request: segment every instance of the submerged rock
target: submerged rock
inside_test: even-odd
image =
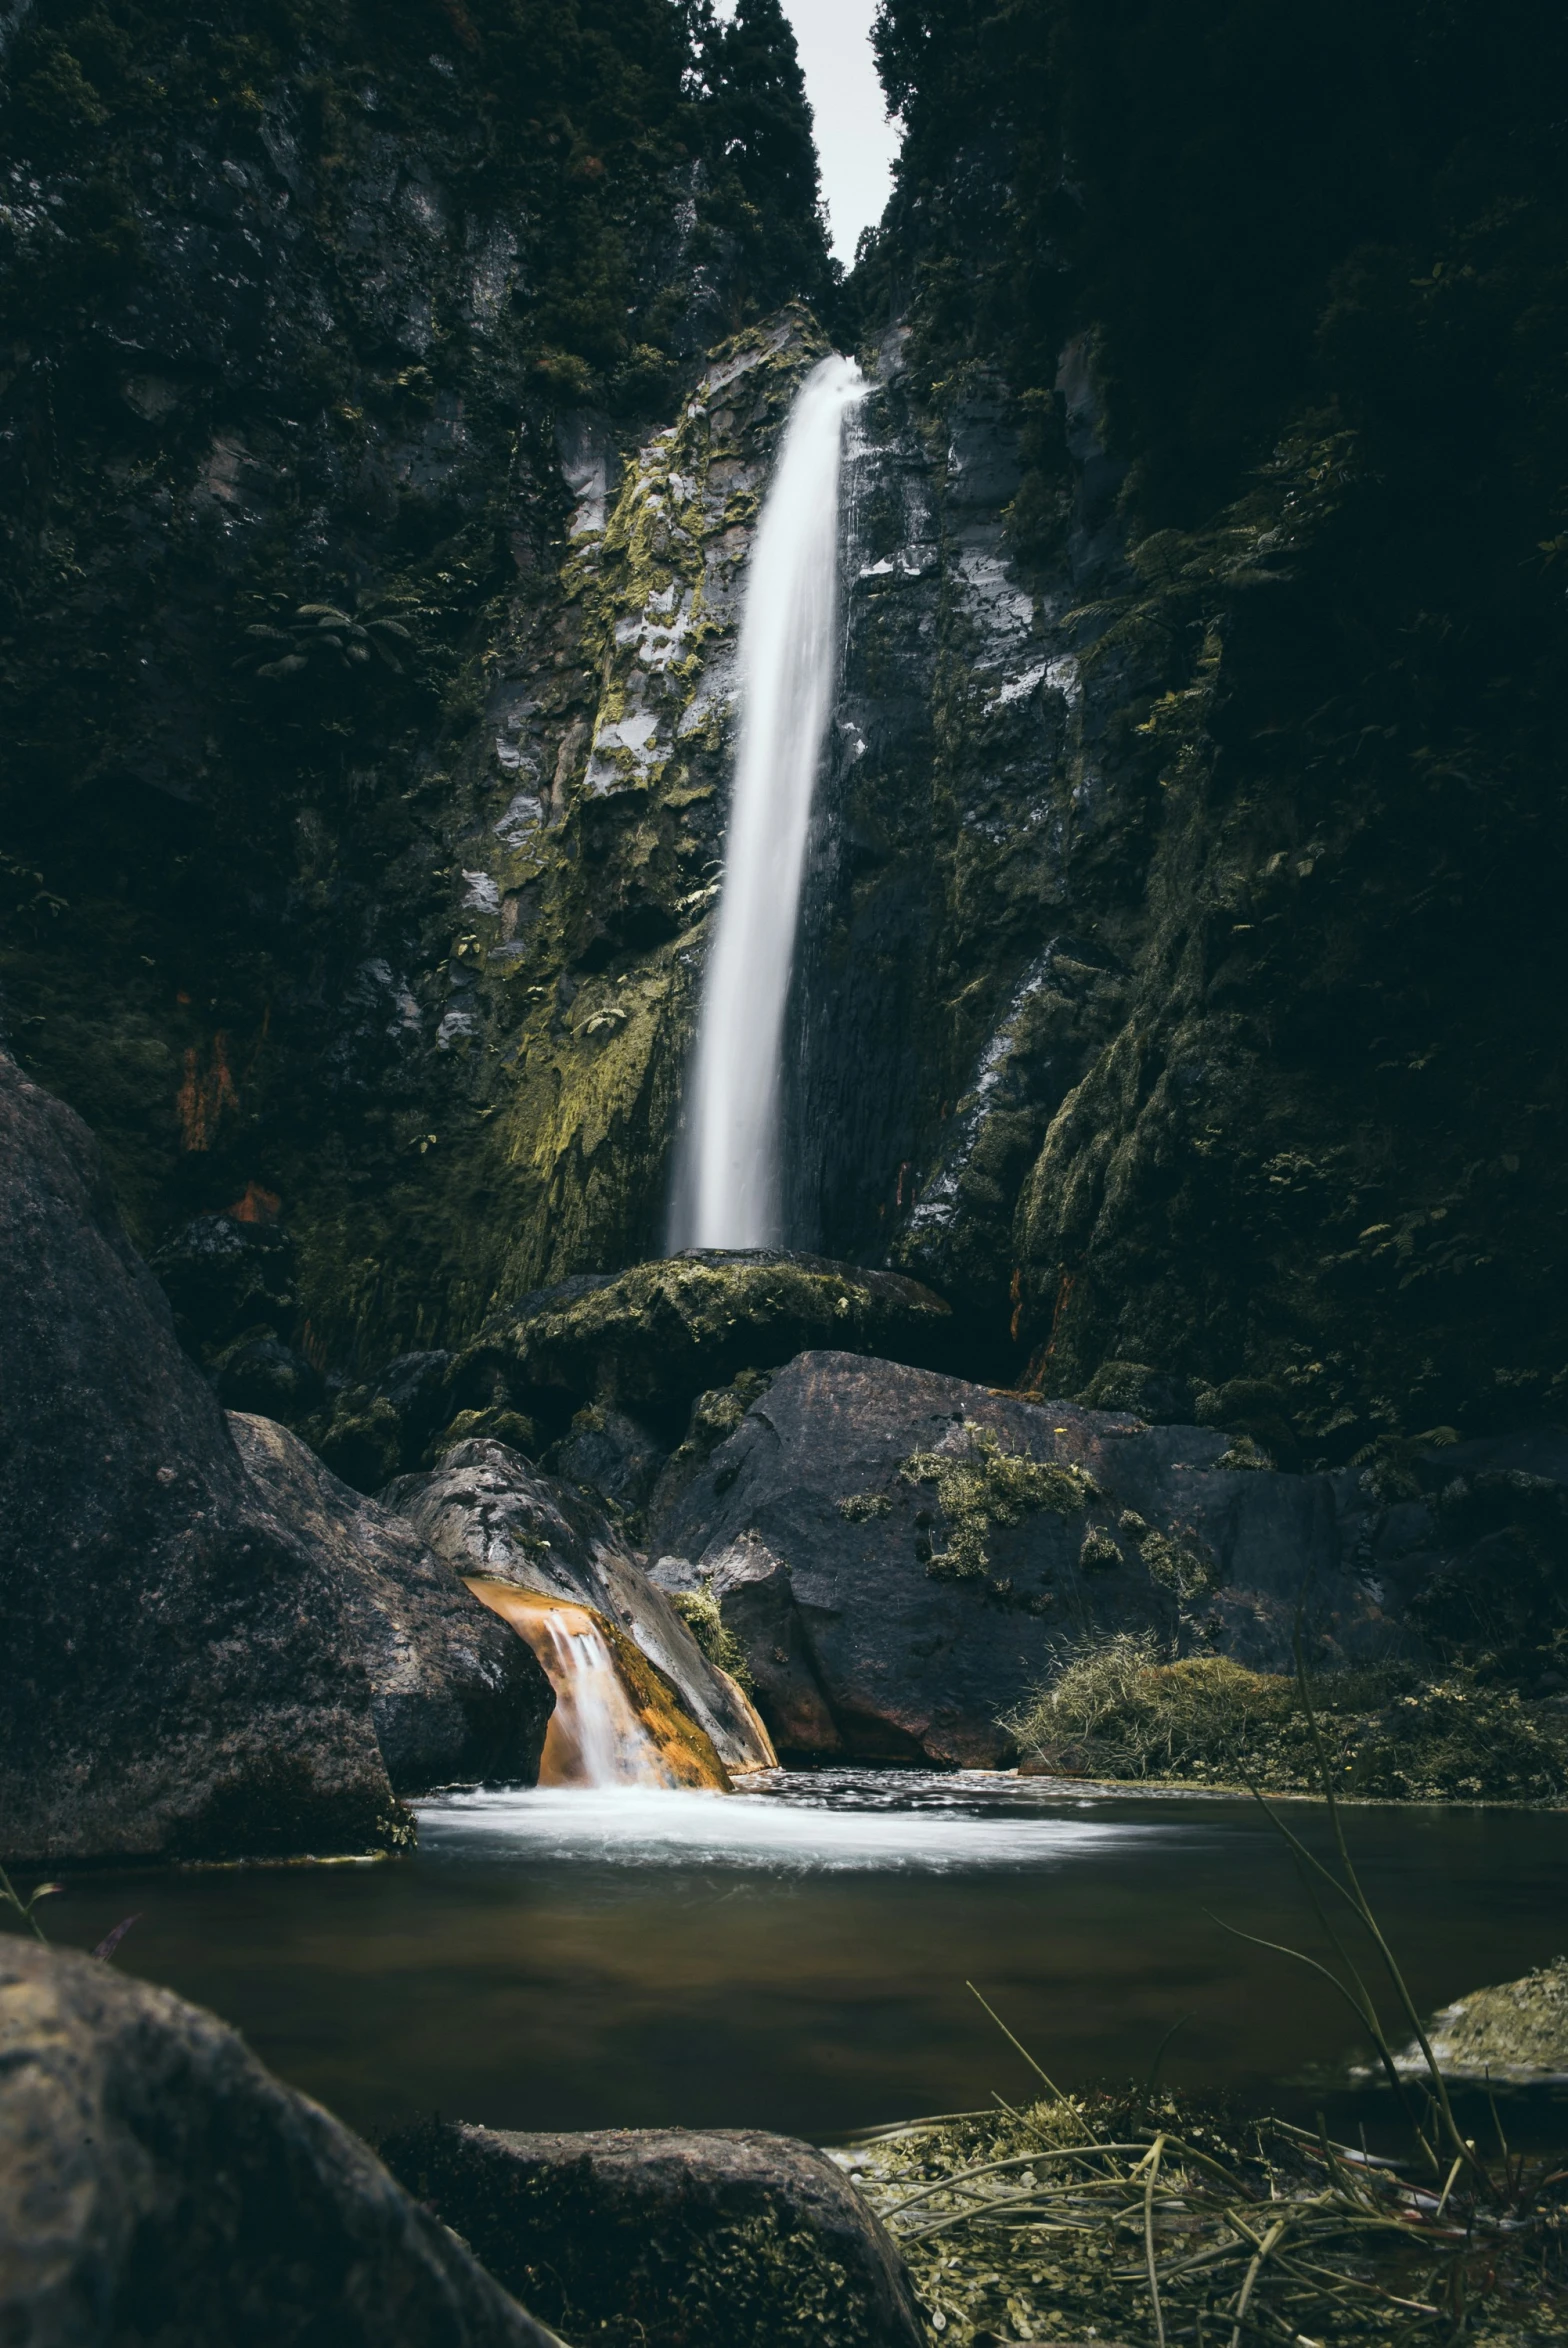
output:
[[[900,2256],[877,2218],[825,2155],[802,2142],[757,2131],[604,2131],[578,2135],[521,2134],[437,2121],[402,2131],[383,2148],[395,2175],[469,2241],[492,2272],[575,2338],[610,2348],[882,2348],[921,2348],[927,2337]]]
[[[336,1575],[308,1538],[273,1511],[245,1472],[213,1392],[177,1343],[167,1300],[123,1233],[91,1138],[79,1120],[0,1055],[0,1584],[5,1590],[6,1700],[0,1711],[0,1842],[10,1854],[53,1858],[361,1849],[386,1839],[397,1809],[378,1745],[365,1669],[345,1631]]]
[[[212,2348],[218,2341],[295,2348],[326,2340],[345,2348],[552,2348],[552,2340],[337,2120],[271,2076],[217,2018],[86,1957],[59,1955],[6,1936],[0,1955],[0,2337],[64,2348],[103,2348],[156,2339],[161,2348]]]
[[[1063,1648],[1119,1630],[1148,1628],[1177,1650],[1225,1653],[1258,1670],[1289,1669],[1296,1604],[1307,1588],[1313,1651],[1326,1661],[1382,1658],[1420,1645],[1342,1560],[1331,1481],[1232,1465],[1228,1435],[1195,1427],[1150,1426],[1125,1415],[1036,1402],[904,1366],[836,1353],[807,1353],[789,1365],[650,1526],[651,1578],[673,1594],[709,1589],[746,1656],[764,1718],[782,1752],[992,1765],[1009,1757],[1010,1736],[997,1722],[1043,1680]]]
[[[711,1664],[664,1592],[653,1585],[608,1517],[585,1496],[532,1468],[519,1454],[496,1442],[476,1438],[455,1446],[432,1472],[395,1480],[380,1496],[385,1507],[407,1519],[422,1540],[456,1573],[588,1607],[629,1640],[674,1692],[728,1770],[742,1772],[772,1765],[774,1757],[766,1732],[735,1682]]]
[[[921,1364],[947,1361],[954,1345],[953,1315],[932,1291],[901,1275],[843,1265],[813,1256],[763,1252],[693,1251],[637,1266],[613,1278],[580,1278],[526,1298],[502,1319],[478,1353],[503,1365],[521,1408],[559,1411],[569,1399],[613,1404],[678,1441],[694,1398],[751,1370],[775,1368],[806,1349],[823,1346]]]
[[[229,1422],[247,1472],[277,1514],[306,1537],[337,1579],[346,1643],[367,1674],[376,1734],[394,1791],[412,1795],[442,1784],[497,1778],[533,1782],[552,1710],[551,1687],[528,1645],[469,1593],[458,1573],[431,1552],[408,1524],[337,1480],[295,1435],[269,1420],[235,1413]]]

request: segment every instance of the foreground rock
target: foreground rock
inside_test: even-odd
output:
[[[457,1571],[433,1554],[409,1524],[337,1480],[295,1435],[267,1419],[235,1413],[230,1424],[242,1461],[275,1512],[310,1541],[314,1554],[333,1572],[341,1608],[342,1635],[367,1672],[375,1732],[394,1792],[412,1794],[451,1782],[534,1781],[553,1703],[549,1684],[527,1644],[470,1595]]]
[[[1296,1607],[1305,1589],[1314,1655],[1328,1663],[1419,1651],[1419,1642],[1344,1559],[1332,1481],[1232,1465],[1231,1437],[1208,1429],[1148,1426],[1129,1415],[1028,1402],[962,1381],[835,1352],[804,1355],[787,1367],[650,1529],[653,1579],[670,1592],[709,1589],[746,1656],[774,1741],[783,1752],[992,1765],[1008,1757],[1010,1740],[997,1721],[1042,1681],[1062,1646],[1117,1630],[1150,1628],[1177,1651],[1218,1651],[1260,1670],[1289,1669]]]
[[[0,1582],[5,1589],[6,1701],[0,1708],[0,1844],[16,1855],[71,1856],[361,1848],[383,1839],[396,1807],[377,1740],[364,1669],[342,1640],[336,1583],[321,1559],[267,1507],[247,1477],[213,1393],[177,1345],[166,1300],[123,1234],[91,1139],[81,1122],[0,1056]]]
[[[690,1405],[702,1391],[727,1385],[743,1371],[776,1368],[808,1348],[825,1346],[915,1363],[945,1363],[953,1347],[953,1315],[932,1291],[901,1275],[857,1268],[806,1255],[693,1251],[611,1276],[580,1276],[521,1301],[501,1322],[466,1367],[471,1380],[489,1363],[503,1371],[517,1407],[561,1420],[581,1403],[611,1403],[650,1425],[672,1445],[684,1433]]]
[[[177,1344],[166,1299],[123,1234],[87,1129],[0,1055],[0,1583],[5,1595],[6,1692],[0,1711],[0,1849],[21,1858],[187,1857],[360,1850],[404,1839],[408,1828],[396,1797],[454,1776],[529,1775],[550,1699],[532,1656],[405,1532],[337,1486],[296,1442],[262,1420],[239,1422],[244,1459],[210,1388]]]
[[[655,1587],[603,1512],[581,1494],[535,1470],[519,1454],[496,1442],[477,1439],[456,1445],[430,1474],[398,1478],[382,1495],[387,1509],[397,1511],[453,1574],[475,1577],[589,1607],[627,1637],[675,1692],[726,1768],[740,1773],[771,1766],[775,1758],[763,1725],[736,1683],[707,1659],[663,1590]]]
[[[0,2338],[61,2348],[116,2348],[155,2340],[161,2348],[214,2348],[218,2342],[285,2348],[330,2341],[338,2348],[550,2348],[551,2335],[534,2322],[450,2235],[413,2202],[364,2146],[325,2112],[266,2073],[235,2033],[208,2014],[97,1963],[0,1936]]]
[[[608,2131],[579,2135],[529,2135],[435,2121],[401,2133],[384,2147],[389,2164],[410,2190],[458,2231],[497,2277],[575,2339],[602,2348],[923,2348],[927,2337],[898,2254],[880,2223],[826,2156],[796,2140],[760,2132]]]

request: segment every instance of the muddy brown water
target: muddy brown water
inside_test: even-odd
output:
[[[54,1939],[87,1947],[130,1911],[140,1912],[117,1961],[225,2015],[282,2075],[368,2131],[431,2109],[500,2126],[752,2125],[828,2140],[853,2126],[1028,2094],[1030,2073],[965,1990],[972,1979],[1063,2086],[1141,2075],[1173,2022],[1166,2074],[1181,2088],[1233,2089],[1307,2116],[1323,2104],[1339,2127],[1378,2111],[1378,2096],[1345,2092],[1354,2025],[1319,1978],[1229,1934],[1216,1922],[1323,1952],[1287,1853],[1251,1804],[1233,1798],[1108,1794],[976,1773],[936,1776],[861,1771],[769,1778],[743,1794],[557,1790],[452,1796],[421,1805],[418,1855],[381,1866],[76,1874],[49,1907]],[[1365,1883],[1425,2011],[1568,1950],[1568,1814],[1369,1806],[1346,1813]],[[1289,1804],[1293,1825],[1323,1845],[1317,1806]]]

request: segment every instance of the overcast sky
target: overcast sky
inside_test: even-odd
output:
[[[835,253],[849,267],[861,229],[879,220],[890,190],[897,135],[887,118],[868,38],[877,0],[782,0],[795,33],[810,100]],[[733,0],[720,0],[720,15],[732,14]]]
[[[793,26],[811,103],[835,253],[848,267],[861,229],[879,219],[890,191],[891,165],[899,141],[888,120],[868,38],[877,0],[783,0]]]

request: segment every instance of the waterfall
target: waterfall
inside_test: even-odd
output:
[[[625,1786],[728,1788],[729,1780],[708,1739],[670,1700],[670,1693],[624,1640],[618,1657],[604,1621],[593,1609],[482,1576],[465,1577],[469,1590],[527,1640],[551,1682],[556,1697],[538,1770],[540,1786],[602,1788]],[[628,1670],[643,1685],[628,1685]]]
[[[836,663],[839,474],[845,418],[869,388],[855,362],[834,354],[813,369],[794,401],[752,552],[740,641],[740,733],[723,879],[704,981],[670,1221],[669,1247],[753,1248],[781,1245],[780,1106],[783,1035],[812,799],[832,702]]]

